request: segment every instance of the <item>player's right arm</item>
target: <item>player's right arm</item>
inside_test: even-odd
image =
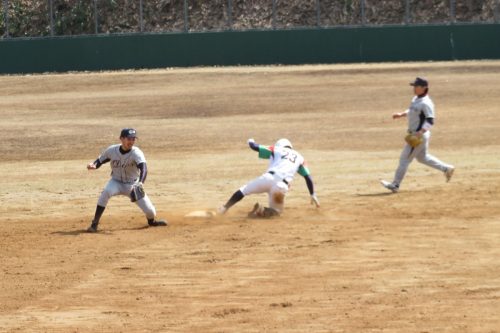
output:
[[[105,159],[105,160],[101,162],[100,158],[98,158],[93,162],[88,164],[87,167],[88,170],[94,170],[99,168],[104,164],[110,161],[110,159]]]
[[[105,150],[95,161],[88,164],[87,167],[88,170],[94,170],[99,168],[104,164],[110,161],[110,158],[107,156],[110,148],[109,148]]]
[[[397,119],[399,118],[406,117],[408,115],[409,109],[408,109],[403,112],[398,113],[394,113],[392,116],[393,119]]]
[[[248,139],[247,143],[248,143],[250,148],[253,150],[258,152],[259,150],[259,144],[257,144],[253,138],[249,138],[251,139]]]
[[[259,152],[259,158],[265,159],[269,159],[274,153],[274,147],[272,146],[270,147],[262,145],[257,144],[253,138],[247,140],[250,148],[255,151]]]

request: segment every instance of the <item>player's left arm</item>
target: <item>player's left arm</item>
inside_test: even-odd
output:
[[[139,171],[139,177],[133,185],[131,190],[130,197],[131,201],[134,202],[141,200],[146,195],[143,186],[147,176],[147,165],[145,157],[142,151],[138,150],[134,152],[135,154],[134,159],[137,167]]]
[[[309,170],[305,162],[304,163],[300,165],[298,172],[298,173],[304,177],[307,186],[311,199],[311,204],[313,204],[317,207],[320,207],[319,198],[318,200],[317,196],[314,191],[314,184]]]
[[[144,183],[146,179],[148,170],[147,171],[147,166],[146,162],[141,162],[143,163],[139,163],[137,166],[140,172],[139,179],[138,177],[138,182],[144,184]]]
[[[148,171],[147,166],[146,159],[143,153],[139,148],[135,152],[135,160],[137,167],[139,170],[139,177],[137,181],[137,183],[144,184],[145,181],[147,176]]]
[[[434,124],[434,113],[430,106],[424,104],[422,108],[422,112],[425,118],[425,119],[420,130],[415,134],[418,136],[420,136],[431,129]]]

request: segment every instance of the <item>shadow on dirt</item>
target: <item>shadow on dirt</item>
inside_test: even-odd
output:
[[[76,236],[82,234],[86,234],[88,233],[86,229],[82,229],[83,230],[60,231],[52,232],[51,234],[55,235],[70,236]]]
[[[361,194],[357,194],[354,196],[361,197],[378,197],[394,195],[394,193],[390,192],[383,192],[379,193],[375,193]]]
[[[133,231],[147,229],[151,228],[147,225],[145,225],[143,226],[130,228],[126,228],[118,229],[121,231]],[[163,227],[158,227],[161,228]],[[165,228],[164,226],[163,228]]]
[[[134,231],[147,229],[150,227],[146,225],[144,226],[129,228],[116,229],[112,231],[110,230],[100,230],[97,232],[92,234],[102,235],[106,235],[113,234],[113,231]],[[91,234],[85,229],[79,229],[81,230],[60,231],[56,231],[51,233],[52,235],[71,236],[77,236],[83,234]]]

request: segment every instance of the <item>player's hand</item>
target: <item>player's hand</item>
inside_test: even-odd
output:
[[[394,113],[392,116],[393,119],[397,119],[403,117],[402,113]]]
[[[253,138],[250,138],[250,140],[249,138],[247,142],[248,144],[255,143],[255,140]]]
[[[96,169],[96,165],[94,163],[90,163],[87,165],[87,169],[90,170],[94,170]]]
[[[311,204],[315,205],[317,209],[318,208],[320,207],[320,203],[318,198],[317,198],[316,194],[312,194],[311,197]]]
[[[142,182],[138,181],[132,185],[132,187],[130,195],[131,202],[135,202],[140,200],[145,197],[145,190],[144,190]]]

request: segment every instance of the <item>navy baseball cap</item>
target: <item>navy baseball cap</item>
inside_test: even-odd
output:
[[[127,138],[135,138],[137,137],[137,133],[135,129],[131,128],[125,128],[121,130],[120,138],[126,137]]]
[[[425,78],[417,77],[414,81],[409,84],[412,86],[417,86],[426,87],[428,86],[428,82]]]

